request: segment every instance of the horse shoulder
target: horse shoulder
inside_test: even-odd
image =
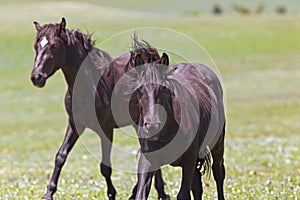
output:
[[[65,104],[65,108],[68,115],[71,116],[72,116],[72,95],[69,89],[68,89],[65,95],[65,99],[64,100]]]

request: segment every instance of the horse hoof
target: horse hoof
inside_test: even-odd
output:
[[[108,197],[109,200],[115,200],[115,195],[109,194]]]
[[[53,196],[48,194],[45,194],[42,198],[42,200],[53,200]]]
[[[163,196],[165,197],[160,197],[159,200],[170,200],[170,196],[168,195]]]

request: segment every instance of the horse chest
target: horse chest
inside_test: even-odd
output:
[[[84,126],[95,130],[98,125],[98,122],[94,103],[88,98],[75,98],[71,96],[67,97],[66,98],[66,105],[66,109],[68,113],[74,120],[76,122]]]

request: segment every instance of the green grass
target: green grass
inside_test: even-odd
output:
[[[300,199],[300,175],[299,143],[300,126],[299,122],[300,104],[299,82],[300,78],[299,62],[300,46],[300,35],[299,16],[293,15],[279,17],[272,14],[261,16],[237,16],[229,14],[221,17],[208,16],[196,18],[186,18],[181,15],[166,15],[158,10],[155,14],[129,10],[127,4],[116,8],[114,2],[107,8],[103,8],[100,4],[56,2],[57,8],[53,10],[54,2],[25,3],[17,1],[13,4],[1,3],[0,8],[0,128],[0,199],[38,199],[43,195],[53,167],[54,157],[64,135],[67,119],[63,104],[64,93],[66,88],[61,72],[57,72],[48,82],[44,89],[34,88],[28,78],[33,64],[34,52],[32,48],[35,31],[32,23],[35,19],[43,23],[58,22],[63,15],[67,18],[67,27],[92,31],[98,47],[105,49],[114,56],[130,49],[130,31],[117,37],[118,42],[108,41],[102,43],[105,39],[122,31],[142,27],[162,27],[178,31],[188,35],[204,47],[214,60],[222,75],[226,91],[226,102],[228,123],[226,139],[225,161],[227,173],[225,184],[226,199]],[[71,153],[62,173],[55,199],[105,199],[106,187],[104,179],[99,173],[100,146],[97,137],[88,130]],[[205,59],[204,51],[198,56],[198,47],[192,43],[186,43],[184,39],[179,40],[163,31],[152,32],[139,30],[140,37],[161,48],[171,48],[190,56],[190,60],[199,61]],[[115,169],[113,173],[113,180],[118,192],[118,199],[127,199],[136,179],[135,174]],[[179,189],[181,173],[179,169],[167,166],[163,168],[167,191],[174,200]],[[138,150],[136,139],[126,136],[116,129],[115,144],[129,151]],[[213,178],[204,178],[204,199],[216,199],[216,190]],[[136,167],[125,159],[113,155],[113,165],[121,168]],[[150,197],[156,199],[156,191],[152,189]],[[181,59],[173,56],[170,62],[175,62]]]
[[[212,12],[213,6],[217,3],[222,7],[225,13],[233,13],[233,4],[237,4],[245,6],[250,9],[251,12],[255,13],[256,8],[261,4],[265,5],[264,13],[274,13],[277,6],[285,6],[288,12],[299,13],[299,2],[296,0],[290,0],[283,3],[281,0],[275,0],[271,1],[263,0],[242,1],[236,0],[228,0],[221,2],[218,0],[204,1],[194,0],[190,0],[189,3],[179,0],[168,0],[162,1],[158,0],[146,1],[142,2],[138,0],[127,0],[126,3],[123,3],[118,0],[88,0],[84,2],[87,2],[104,6],[110,8],[114,8],[135,11],[151,13],[162,14],[160,13],[175,15],[183,15],[187,11],[198,11],[201,17],[202,14],[206,15]],[[0,3],[7,4],[17,4],[27,2],[40,2],[36,0],[0,0]],[[65,2],[81,2],[83,1],[77,0],[65,0]],[[60,2],[57,0],[52,0],[52,2]]]

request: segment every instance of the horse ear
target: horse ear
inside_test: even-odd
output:
[[[32,22],[34,23],[35,27],[38,32],[42,29],[41,25],[36,21]]]
[[[143,60],[141,55],[139,53],[135,58],[135,65],[134,63],[135,67],[145,64],[144,60]]]
[[[136,70],[138,74],[140,74],[142,70],[141,66],[145,64],[145,63],[141,55],[140,54],[136,54],[138,55],[135,57],[134,65],[135,69]]]
[[[65,31],[66,27],[66,21],[64,17],[62,17],[62,22],[61,20],[59,32],[62,33],[60,32]]]
[[[169,65],[169,58],[167,54],[165,53],[164,52],[159,62],[161,64],[167,66]]]

